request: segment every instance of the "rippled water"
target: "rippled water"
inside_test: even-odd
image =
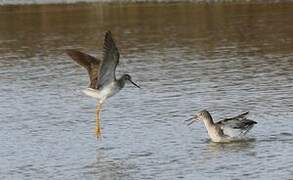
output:
[[[0,179],[205,179],[289,179],[293,177],[293,132],[293,4],[254,4],[250,3],[236,4],[157,3],[119,4],[91,4],[0,7],[0,166]],[[121,62],[118,74],[129,73],[142,88],[140,90],[129,85],[107,102],[102,113],[103,139],[96,140],[94,131],[95,123],[95,100],[87,97],[80,91],[87,86],[88,80],[85,70],[76,65],[63,51],[68,48],[74,48],[101,57],[104,32],[111,29],[121,53]],[[216,119],[223,117],[235,115],[244,111],[250,111],[250,117],[259,123],[251,132],[254,141],[225,144],[218,144],[208,141],[207,135],[201,122],[190,127],[183,121],[200,109],[209,109]]]

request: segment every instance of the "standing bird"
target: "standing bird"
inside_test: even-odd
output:
[[[117,66],[119,62],[119,51],[115,44],[114,40],[110,31],[107,31],[105,35],[104,44],[103,60],[100,60],[87,54],[80,52],[76,50],[66,50],[66,53],[77,63],[87,69],[89,76],[90,81],[89,85],[87,89],[82,91],[87,95],[95,98],[98,100],[96,110],[96,134],[97,138],[101,136],[100,119],[100,113],[102,106],[106,99],[114,95],[120,91],[124,87],[127,80],[137,87],[141,88],[131,80],[131,76],[127,74],[122,75],[119,79],[116,79],[115,71]]]
[[[240,138],[244,136],[253,128],[254,124],[258,124],[255,121],[247,119],[246,115],[247,116],[249,112],[246,112],[237,116],[230,118],[226,118],[215,123],[214,122],[210,114],[207,110],[202,110],[194,115],[193,118],[191,118],[185,121],[192,121],[188,124],[190,125],[195,122],[199,121],[203,121],[208,132],[209,137],[210,137],[213,142],[228,142],[239,139]]]

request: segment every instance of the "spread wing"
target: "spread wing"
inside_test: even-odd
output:
[[[240,135],[244,135],[252,128],[254,124],[258,124],[255,121],[247,119],[247,114],[248,116],[249,112],[245,112],[245,113],[239,115],[231,118],[227,118],[220,121],[215,124],[222,129],[224,133],[225,134],[231,137],[233,136]]]
[[[89,87],[95,89],[97,89],[97,85],[99,77],[100,68],[101,64],[101,61],[94,57],[76,50],[66,50],[66,53],[77,63],[87,69],[89,75],[90,81]]]
[[[104,44],[103,62],[102,63],[100,77],[98,84],[98,88],[102,86],[111,82],[116,79],[115,72],[117,66],[119,62],[119,55],[120,57],[119,51],[115,44],[114,40],[110,31],[107,31],[105,35]]]

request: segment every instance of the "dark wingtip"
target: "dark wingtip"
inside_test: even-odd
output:
[[[250,120],[248,122],[249,125],[258,124],[256,121]]]
[[[104,54],[108,51],[113,51],[113,50],[117,52],[118,53],[117,55],[119,56],[119,53],[117,48],[115,44],[114,37],[113,39],[112,34],[110,30],[106,31],[106,32],[104,40]]]
[[[111,30],[107,30],[106,33],[106,35],[111,35],[111,33],[112,35]]]
[[[111,39],[112,41],[113,37],[112,39],[112,34],[110,30],[108,30],[107,32],[106,30],[105,37],[105,43],[106,41]]]
[[[243,115],[248,115],[249,113],[249,111],[247,111],[242,114]]]
[[[105,39],[112,39],[112,33],[109,29],[108,31],[106,31],[105,35]]]

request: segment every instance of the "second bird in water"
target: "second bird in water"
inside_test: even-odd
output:
[[[192,121],[188,124],[190,125],[195,122],[199,121],[203,121],[208,132],[209,137],[210,137],[213,142],[229,142],[233,141],[240,140],[250,131],[257,122],[250,120],[247,118],[248,112],[246,112],[237,116],[231,118],[227,118],[219,121],[215,123],[213,120],[212,116],[210,114],[207,110],[202,110],[194,115],[193,118],[188,119],[187,121]]]

